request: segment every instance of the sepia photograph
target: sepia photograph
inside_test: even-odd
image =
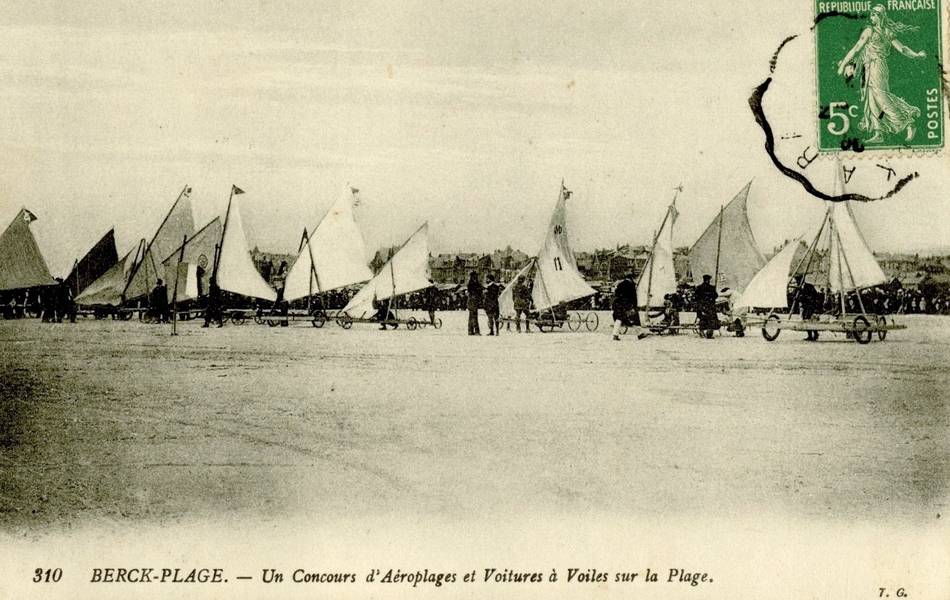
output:
[[[946,0],[468,3],[451,0],[345,3],[260,0],[240,2],[0,2],[0,157],[0,577],[2,598],[947,598],[950,590],[950,166],[947,140],[949,7]]]

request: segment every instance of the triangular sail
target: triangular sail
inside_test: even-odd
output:
[[[118,262],[118,256],[114,236],[114,229],[110,229],[87,253],[74,267],[65,281],[66,286],[76,295],[83,291],[86,287],[95,281]]]
[[[284,296],[288,301],[370,280],[373,275],[367,264],[363,238],[354,220],[353,209],[356,199],[356,190],[347,186],[341,196],[326,214],[312,234],[307,238],[286,278]]]
[[[147,295],[155,285],[158,279],[164,276],[161,263],[173,250],[181,245],[184,236],[193,236],[195,227],[190,193],[192,188],[185,187],[179,196],[147,247],[144,256],[137,263],[124,294],[126,301]]]
[[[751,181],[736,196],[714,219],[689,251],[689,263],[694,283],[698,285],[702,282],[702,275],[709,274],[713,276],[718,289],[728,288],[742,292],[755,275],[765,266],[766,260],[756,245],[747,214],[747,201]]]
[[[216,244],[220,241],[223,227],[221,223],[220,217],[216,217],[187,241],[184,247],[184,256],[181,263],[188,265],[188,270],[179,266],[179,259],[182,255],[182,249],[180,245],[163,261],[162,265],[170,301],[175,291],[176,275],[178,290],[177,300],[182,301],[207,294],[209,289],[209,282],[212,271]]]
[[[673,226],[677,213],[675,208],[672,204],[668,210],[655,241],[651,254],[639,278],[637,285],[637,296],[639,305],[651,307],[663,306],[665,295],[677,293],[677,288],[673,255],[673,244],[672,240]]]
[[[75,299],[76,304],[87,306],[96,305],[106,305],[117,306],[122,303],[122,294],[125,289],[138,252],[141,247],[141,243],[119,260],[99,278],[85,288]]]
[[[532,259],[521,269],[509,283],[502,292],[499,297],[499,302],[500,316],[508,318],[515,318],[516,314],[514,306],[513,288],[515,283],[522,277],[526,278],[528,274],[535,265],[535,260]]]
[[[0,237],[0,291],[51,285],[56,284],[39,249],[29,224],[36,219],[34,214],[23,208]]]
[[[549,225],[544,244],[536,262],[537,274],[532,291],[532,297],[536,309],[540,311],[559,304],[595,294],[595,290],[588,285],[577,268],[576,261],[568,240],[566,224],[566,200],[570,193],[562,185],[561,192]]]
[[[801,238],[797,238],[788,244],[765,265],[752,279],[733,308],[735,310],[741,308],[786,308],[788,304],[787,290],[789,281],[789,276],[793,260],[799,252],[801,245]]]
[[[248,247],[237,198],[232,197],[221,244],[217,268],[217,284],[221,290],[256,298],[272,301],[276,300],[277,294],[263,278],[252,261]]]
[[[831,217],[833,224],[831,239],[829,279],[830,289],[834,292],[848,291],[860,288],[864,288],[886,283],[887,279],[857,227],[849,202],[836,202],[831,208]]]
[[[356,318],[369,313],[373,310],[373,299],[384,300],[423,289],[432,285],[430,281],[428,239],[428,225],[424,223],[407,241],[383,267],[350,301],[342,311]]]

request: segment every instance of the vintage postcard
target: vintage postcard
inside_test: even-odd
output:
[[[950,597],[950,162],[946,153],[948,9],[947,0],[471,3],[454,0],[346,3],[267,0],[244,2],[0,2],[0,157],[0,598],[768,598],[925,599]]]

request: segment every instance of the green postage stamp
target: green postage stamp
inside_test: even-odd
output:
[[[945,141],[942,22],[944,17],[941,0],[815,1],[816,23],[815,27],[819,149],[822,153],[859,152],[878,150],[929,152],[943,149]]]

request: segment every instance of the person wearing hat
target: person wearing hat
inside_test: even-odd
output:
[[[481,304],[482,298],[483,287],[478,278],[478,274],[475,270],[470,273],[470,278],[467,284],[467,308],[469,313],[468,326],[468,335],[481,335],[478,320],[478,310]]]
[[[531,303],[531,287],[526,283],[524,275],[518,277],[513,286],[512,291],[513,302],[515,313],[516,332],[521,332],[521,316],[523,313],[525,320],[525,332],[530,332],[530,318],[529,311]]]
[[[149,309],[153,317],[159,322],[163,323],[167,322],[169,318],[168,312],[168,291],[162,279],[158,279],[153,289],[149,298]]]
[[[703,283],[696,287],[694,294],[694,300],[697,317],[697,323],[700,331],[705,333],[705,337],[711,339],[714,331],[719,329],[719,323],[716,308],[716,301],[718,294],[714,286],[711,282],[712,276],[704,273],[703,278]]]
[[[620,330],[622,326],[635,327],[638,333],[637,338],[642,339],[647,335],[640,330],[641,323],[638,308],[637,292],[633,273],[628,273],[616,286],[612,303],[612,315],[614,322],[612,334],[612,339],[620,342]]]
[[[502,286],[496,282],[493,274],[490,274],[486,277],[488,282],[483,293],[484,307],[489,323],[489,336],[500,335],[499,319],[500,315],[499,297],[502,291]]]

